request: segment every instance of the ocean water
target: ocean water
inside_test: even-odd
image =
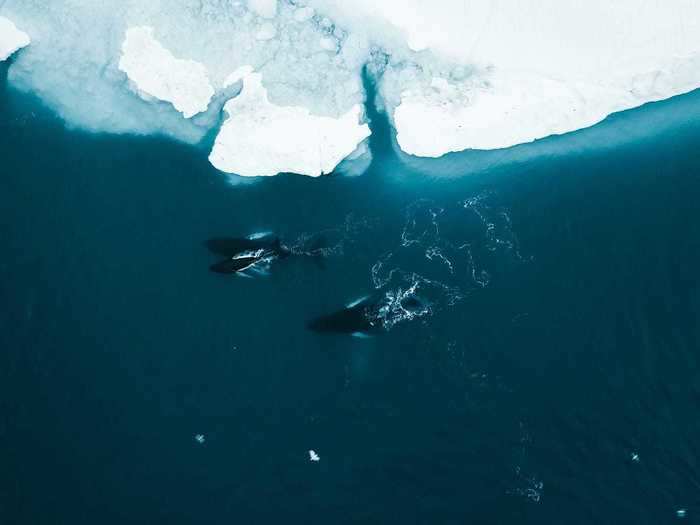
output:
[[[591,130],[503,152],[450,155],[438,161],[404,162],[392,148],[388,125],[374,113],[373,164],[365,175],[312,179],[287,174],[250,184],[233,184],[209,165],[202,151],[159,138],[95,135],[68,129],[35,99],[12,91],[0,74],[0,219],[2,238],[0,277],[0,524],[148,523],[315,523],[492,524],[515,523],[700,523],[700,289],[700,92],[616,116]],[[328,240],[325,259],[291,258],[273,264],[268,275],[250,279],[212,274],[207,267],[216,260],[202,245],[208,237],[246,234],[273,230],[291,245],[317,234]],[[307,331],[306,322],[367,294],[384,298],[390,330],[367,339]],[[408,293],[420,299],[422,310],[406,312],[390,300]]]

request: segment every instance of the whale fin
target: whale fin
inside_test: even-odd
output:
[[[345,305],[346,308],[352,308],[366,301],[369,297],[369,295],[367,295],[359,298]]]
[[[264,231],[262,232],[256,232],[249,235],[246,237],[250,240],[255,240],[267,237],[273,234],[269,231]]]

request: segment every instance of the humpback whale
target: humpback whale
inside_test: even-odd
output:
[[[297,241],[292,247],[281,242],[280,238],[269,232],[251,234],[247,237],[218,237],[207,240],[204,244],[212,253],[226,258],[210,266],[210,270],[215,273],[236,274],[251,277],[250,273],[265,274],[273,261],[286,258],[293,255],[309,257],[322,267],[324,258],[328,250],[326,237],[321,234],[316,234]]]
[[[279,256],[285,256],[291,254],[291,250],[282,244],[278,237],[270,234],[254,234],[248,237],[238,238],[225,237],[208,239],[205,244],[210,251],[215,254],[230,258],[242,255],[247,252],[256,252],[260,250],[267,250],[273,252]]]
[[[217,273],[234,274],[257,270],[274,260],[288,257],[292,252],[289,248],[282,244],[278,237],[266,234],[255,234],[248,237],[240,238],[233,238],[225,237],[208,239],[205,244],[210,251],[226,258],[210,266],[211,271]]]
[[[306,325],[311,331],[322,333],[329,333],[348,334],[360,336],[366,336],[379,331],[383,328],[383,323],[379,313],[380,305],[377,300],[368,296],[357,300],[347,305],[343,308],[330,314],[313,319]]]
[[[307,328],[318,333],[348,334],[357,337],[368,337],[372,335],[389,329],[398,322],[411,319],[425,312],[426,304],[416,297],[411,295],[406,295],[397,300],[392,300],[389,294],[368,296],[355,300],[341,309],[326,315],[315,318],[307,323]]]

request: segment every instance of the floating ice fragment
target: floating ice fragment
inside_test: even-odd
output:
[[[256,39],[260,41],[265,41],[273,39],[276,35],[277,31],[276,27],[271,23],[267,22],[262,24],[260,28],[256,34]]]
[[[637,0],[573,2],[549,2],[547,9],[535,9],[532,5],[512,0],[501,2],[478,0],[470,2],[446,1],[443,10],[417,0],[406,0],[401,13],[391,14],[390,2],[359,0],[350,8],[354,11],[381,12],[405,31],[410,49],[429,49],[433,56],[447,58],[447,64],[441,65],[430,59],[416,58],[415,73],[398,63],[388,69],[382,80],[384,94],[395,109],[393,117],[399,145],[406,153],[435,158],[451,151],[502,148],[595,125],[612,113],[690,91],[700,86],[700,3],[686,0],[676,0],[646,5],[641,11]],[[460,66],[471,66],[470,74],[445,75],[450,78],[439,85],[430,82],[433,72],[457,71]]]
[[[205,436],[202,434],[196,434],[194,437],[196,442],[200,444],[203,444],[205,441]]]
[[[330,37],[323,37],[319,42],[320,47],[326,51],[335,52],[337,51],[337,43],[335,39]]]
[[[5,60],[18,50],[26,46],[30,43],[29,35],[18,29],[12,21],[4,17],[0,17],[0,62]]]
[[[277,0],[248,0],[248,8],[261,17],[270,19],[275,17],[277,13]]]
[[[170,103],[187,118],[191,117],[206,110],[215,91],[209,81],[206,67],[198,62],[176,58],[156,40],[151,27],[129,27],[122,45],[122,55],[119,62],[119,67],[135,85],[139,92]]]
[[[329,173],[346,157],[351,154],[370,133],[368,125],[361,123],[362,107],[357,103],[346,113],[338,118],[314,115],[304,106],[280,106],[270,102],[259,72],[244,73],[250,70],[239,70],[238,74],[243,73],[243,87],[239,95],[226,103],[224,108],[228,116],[216,138],[209,160],[219,170],[244,176],[268,176],[283,172],[290,172],[312,176],[318,176]],[[226,82],[239,78],[232,74]]]
[[[314,13],[314,9],[310,7],[303,7],[296,10],[294,14],[294,19],[298,22],[303,22],[313,17]]]
[[[317,453],[313,450],[309,450],[308,452],[310,461],[314,462],[318,462],[320,459],[320,458]]]

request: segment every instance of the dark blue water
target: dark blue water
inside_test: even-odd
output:
[[[243,523],[571,523],[674,523],[678,509],[687,509],[685,523],[700,523],[700,289],[700,92],[615,117],[592,131],[542,143],[569,153],[531,155],[525,160],[495,156],[472,172],[474,154],[452,155],[442,162],[464,177],[431,177],[423,163],[409,171],[391,150],[386,124],[375,114],[374,163],[365,176],[311,179],[287,174],[249,185],[232,185],[208,164],[204,152],[162,139],[91,135],[68,130],[36,101],[8,90],[2,73],[0,100],[0,232],[0,522],[4,524]],[[206,269],[215,259],[201,244],[211,236],[246,234],[273,230],[290,242],[324,230],[330,249],[322,264],[302,257],[280,261],[265,278],[247,279],[212,274]],[[404,293],[417,282],[416,293],[431,310],[370,339],[315,334],[304,328],[307,321],[361,296]],[[611,147],[606,137],[634,134],[634,139]],[[309,462],[308,449],[318,452],[320,462]]]

